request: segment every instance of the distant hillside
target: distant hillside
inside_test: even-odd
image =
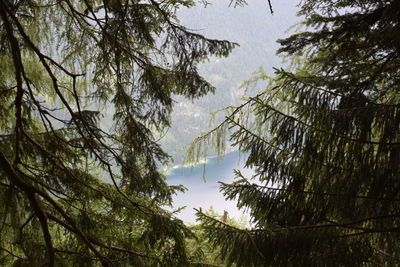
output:
[[[229,0],[214,0],[205,8],[201,5],[192,8],[178,11],[178,16],[184,25],[210,38],[224,39],[238,43],[239,45],[228,58],[214,58],[200,66],[202,75],[217,88],[214,95],[209,95],[192,102],[179,97],[175,97],[177,104],[172,115],[172,127],[161,141],[164,148],[174,159],[174,164],[182,163],[184,159],[184,146],[204,131],[211,128],[210,121],[210,112],[226,106],[239,103],[244,91],[240,86],[244,80],[249,79],[261,66],[271,75],[273,67],[281,66],[281,59],[277,57],[275,52],[278,47],[276,40],[288,35],[284,32],[300,20],[295,16],[297,9],[295,0],[285,0],[273,1],[274,14],[270,15],[267,0],[249,0],[249,5],[244,7],[229,7]],[[223,119],[222,114],[216,117],[214,124]]]

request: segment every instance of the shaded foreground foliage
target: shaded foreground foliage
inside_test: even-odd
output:
[[[169,125],[169,117],[172,107],[172,93],[194,99],[214,90],[197,72],[196,64],[210,56],[227,56],[235,44],[226,41],[212,40],[187,30],[176,21],[175,12],[179,7],[192,5],[193,1],[102,1],[98,0],[34,1],[22,1],[0,0],[0,199],[0,265],[31,266],[185,266],[189,264],[184,241],[193,234],[182,222],[160,207],[171,204],[171,195],[182,187],[168,186],[157,168],[169,158],[160,148],[152,134],[161,131]]]
[[[254,228],[245,230],[232,227],[199,211],[198,216],[210,241],[221,247],[221,255],[229,265],[234,263],[241,266],[396,266],[400,264],[400,90],[400,0],[370,1],[354,1],[308,0],[302,2],[300,14],[305,16],[304,24],[307,30],[294,34],[288,38],[280,41],[281,48],[279,52],[292,58],[292,70],[277,70],[274,78],[269,79],[262,72],[255,80],[268,80],[269,84],[265,90],[238,107],[231,108],[224,122],[212,131],[196,140],[191,152],[194,157],[202,154],[202,144],[212,141],[222,152],[224,147],[223,136],[228,129],[232,130],[231,141],[249,154],[246,164],[255,170],[254,178],[244,177],[237,171],[237,180],[231,184],[222,184],[221,188],[227,199],[237,199],[239,207],[247,209],[250,213]]]

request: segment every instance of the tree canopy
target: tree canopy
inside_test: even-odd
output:
[[[279,53],[292,59],[292,66],[286,69],[277,69],[275,77],[271,78],[262,73],[253,80],[267,80],[267,88],[238,107],[230,109],[225,121],[207,134],[197,139],[191,152],[196,156],[201,152],[201,145],[211,140],[220,149],[224,148],[223,136],[228,129],[232,130],[231,139],[241,150],[250,153],[245,164],[255,170],[254,177],[244,177],[240,172],[236,172],[237,180],[231,184],[222,184],[221,189],[227,199],[236,199],[239,207],[249,210],[253,227],[249,229],[239,229],[212,218],[199,211],[198,216],[210,241],[221,247],[220,255],[229,265],[244,266],[392,266],[400,264],[400,168],[400,38],[400,0],[372,1],[357,1],[307,0],[302,2],[300,15],[304,16],[303,30],[279,41],[281,45]]]
[[[144,1],[76,0],[54,1],[26,1],[0,0],[0,186],[0,265],[33,266],[185,266],[189,264],[184,244],[184,239],[193,233],[179,220],[161,207],[171,205],[171,195],[183,188],[178,186],[168,186],[158,167],[169,158],[160,148],[152,133],[163,131],[169,124],[169,115],[173,106],[172,94],[195,98],[215,90],[197,73],[197,64],[210,56],[227,56],[236,44],[226,41],[208,39],[181,26],[175,15],[176,9],[193,5],[193,1]]]

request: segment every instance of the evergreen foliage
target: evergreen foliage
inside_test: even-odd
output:
[[[195,235],[195,238],[191,238],[187,240],[188,253],[191,260],[192,266],[202,266],[219,267],[226,266],[225,262],[219,256],[220,252],[220,248],[208,242],[206,234],[203,228],[199,223],[195,225],[191,225],[190,229],[194,231]],[[237,228],[245,228],[247,224],[247,218],[243,216],[237,219],[233,218],[230,218],[226,212],[226,218],[223,214],[219,214],[211,207],[204,212],[208,216],[215,219],[223,221],[225,223]]]
[[[172,93],[195,99],[215,89],[197,73],[197,64],[210,56],[226,56],[235,45],[227,41],[213,40],[189,31],[178,23],[174,13],[180,6],[193,6],[193,1],[181,0],[175,1],[103,0],[27,1],[0,0],[0,186],[0,266],[185,266],[189,265],[184,241],[193,234],[183,223],[160,206],[171,205],[171,195],[183,189],[178,186],[168,186],[157,168],[169,158],[160,148],[152,134],[169,126],[169,115],[173,106]]]
[[[221,255],[229,265],[235,263],[239,266],[395,266],[400,265],[400,104],[400,0],[368,1],[357,1],[307,0],[302,2],[300,14],[305,17],[306,30],[279,41],[281,45],[279,52],[293,59],[292,70],[277,70],[274,78],[269,80],[268,88],[239,107],[233,108],[221,125],[196,140],[191,151],[192,156],[202,156],[201,144],[212,142],[222,150],[224,146],[222,137],[228,129],[232,129],[231,140],[249,154],[246,164],[255,170],[255,177],[247,178],[237,171],[237,180],[231,184],[222,184],[221,188],[227,199],[237,199],[239,207],[249,211],[254,227],[250,229],[237,229],[198,211],[198,216],[209,239],[221,247]],[[268,79],[262,73],[257,79]]]

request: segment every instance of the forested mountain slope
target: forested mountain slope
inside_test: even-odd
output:
[[[223,114],[218,114],[212,124],[210,124],[211,117],[210,112],[239,103],[244,93],[244,89],[240,89],[241,84],[252,76],[254,72],[263,67],[268,74],[273,74],[273,68],[281,65],[282,59],[275,55],[278,48],[276,40],[287,35],[286,31],[298,22],[296,1],[286,0],[276,1],[273,5],[274,14],[270,13],[267,0],[253,0],[243,7],[237,7],[229,6],[229,1],[215,1],[205,7],[200,4],[189,9],[183,9],[178,12],[178,16],[183,25],[201,34],[205,34],[211,38],[226,39],[240,44],[227,58],[214,58],[200,66],[200,71],[205,79],[215,86],[216,90],[214,94],[209,94],[199,99],[192,101],[177,96],[173,99],[178,102],[175,106],[172,116],[172,128],[162,137],[161,142],[166,151],[173,156],[175,165],[184,162],[185,146],[202,132],[209,129],[223,119]]]

